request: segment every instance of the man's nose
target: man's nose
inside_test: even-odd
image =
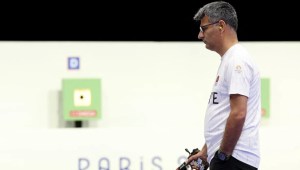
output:
[[[204,36],[203,37],[203,32],[199,31],[198,35],[198,39],[202,40]]]

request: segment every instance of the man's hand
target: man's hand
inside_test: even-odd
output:
[[[196,169],[194,170],[199,170],[199,167],[197,167],[197,159],[200,158],[202,160],[203,164],[207,165],[208,166],[207,160],[207,156],[206,152],[203,152],[201,151],[196,154],[191,156],[191,158],[190,156],[186,162],[188,164],[190,164],[193,170]]]
[[[193,161],[197,161],[198,157],[199,158],[203,161],[207,162],[207,157],[206,153],[204,153],[201,151],[199,152],[194,155],[191,156],[191,158],[190,156],[186,162],[188,164],[189,164]]]

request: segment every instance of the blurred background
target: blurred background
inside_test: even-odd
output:
[[[0,73],[1,77],[0,114],[2,122],[0,126],[0,169],[51,170],[96,170],[100,169],[123,170],[151,170],[176,169],[189,155],[184,149],[201,148],[204,142],[203,129],[204,115],[220,59],[216,53],[206,49],[204,44],[197,39],[199,24],[192,19],[194,15],[200,7],[211,1],[162,2],[150,1],[72,2],[67,3],[57,2],[4,2],[0,14]],[[300,139],[297,135],[300,130],[298,104],[299,88],[300,36],[297,32],[297,5],[293,2],[272,2],[228,0],[237,10],[239,21],[238,35],[240,41],[250,52],[261,70],[262,84],[261,161],[260,169],[264,170],[285,168],[295,170],[300,168],[298,153],[300,149]]]
[[[4,4],[0,13],[1,22],[0,35],[0,40],[52,40],[105,41],[197,41],[199,23],[194,22],[193,17],[199,8],[210,1],[206,0],[193,0],[191,1],[141,1],[137,2],[133,1],[110,1],[70,3],[48,2],[39,3],[21,2],[17,4],[10,2]],[[256,0],[252,1],[228,0],[235,7],[238,14],[239,24],[238,34],[241,41],[296,41],[300,39],[300,35],[297,33],[298,7],[297,3],[291,0],[283,1],[260,1]]]

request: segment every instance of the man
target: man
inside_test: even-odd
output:
[[[232,5],[223,1],[218,1],[207,4],[201,8],[199,10],[194,17],[195,21],[200,21],[200,31],[198,36],[204,43],[207,49],[217,52],[221,56],[221,60],[209,101],[205,117],[204,129],[205,143],[200,152],[187,160],[188,163],[199,158],[209,163],[210,170],[253,170],[258,169],[260,161],[259,138],[259,129],[261,114],[260,77],[258,69],[247,50],[239,44],[237,34],[238,21],[236,12]]]

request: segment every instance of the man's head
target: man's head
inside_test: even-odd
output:
[[[217,2],[212,2],[207,4],[198,10],[194,17],[194,20],[199,21],[205,16],[207,16],[209,20],[210,23],[218,22],[219,20],[223,20],[226,24],[230,25],[235,31],[237,31],[238,25],[238,20],[236,12],[233,6],[230,4],[226,2],[222,1],[215,1]]]

